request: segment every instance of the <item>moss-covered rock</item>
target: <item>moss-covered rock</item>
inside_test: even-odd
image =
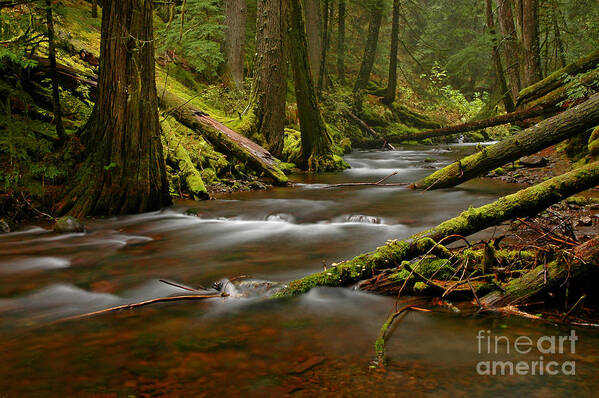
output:
[[[65,216],[56,220],[54,227],[54,231],[61,233],[77,233],[84,232],[85,228],[84,224],[76,218],[69,216]]]

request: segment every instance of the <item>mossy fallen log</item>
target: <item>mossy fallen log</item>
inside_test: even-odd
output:
[[[583,103],[551,118],[542,121],[536,125],[520,132],[494,145],[484,148],[480,152],[464,158],[435,172],[412,185],[414,189],[435,189],[455,186],[522,157],[533,154],[543,149],[556,144],[566,139],[583,133],[599,124],[599,94],[595,94]]]
[[[553,106],[539,106],[534,108],[514,112],[486,119],[432,130],[416,132],[407,132],[401,135],[389,136],[389,140],[394,143],[398,143],[404,141],[423,140],[428,138],[432,138],[445,136],[472,131],[479,130],[490,127],[512,123],[540,116],[550,115],[559,112],[559,109]]]
[[[288,180],[284,173],[277,167],[276,161],[268,151],[252,141],[228,128],[208,115],[172,93],[167,91],[162,95],[158,96],[159,104],[167,113],[171,115],[179,122],[190,129],[197,130],[216,148],[223,153],[230,154],[236,158],[247,163],[254,170],[272,179],[276,185],[286,185]]]
[[[176,164],[185,183],[189,192],[195,200],[206,200],[210,199],[210,195],[208,193],[200,173],[192,162],[188,152],[183,146],[180,139],[177,138],[168,124],[168,121],[164,121],[162,131],[168,144],[167,155],[167,159],[171,162]]]
[[[597,50],[556,71],[537,83],[520,91],[517,102],[517,106],[520,107],[527,104],[536,99],[544,96],[548,93],[563,85],[565,82],[567,77],[583,73],[598,66],[599,64],[599,50]]]
[[[596,237],[570,250],[562,252],[555,260],[546,265],[542,264],[518,278],[511,280],[503,287],[503,291],[495,291],[481,298],[481,304],[488,307],[499,306],[518,305],[545,291],[549,291],[562,285],[567,279],[571,281],[580,281],[593,273],[599,271],[599,237]]]
[[[428,230],[414,235],[403,241],[392,240],[372,252],[360,255],[324,271],[290,282],[288,286],[277,293],[274,297],[285,297],[304,293],[316,286],[346,286],[371,277],[378,271],[399,266],[402,262],[429,253],[445,259],[449,255],[443,246],[460,238],[517,217],[533,215],[570,196],[593,187],[599,184],[599,161],[553,178],[542,183],[501,198],[494,202],[478,208],[470,208],[456,217]]]
[[[583,74],[581,74],[575,79],[559,86],[553,90],[537,98],[532,98],[527,104],[528,107],[548,107],[560,104],[561,103],[567,104],[568,102],[569,93],[576,90],[580,87],[591,86],[596,85],[599,78],[599,69],[595,69]]]

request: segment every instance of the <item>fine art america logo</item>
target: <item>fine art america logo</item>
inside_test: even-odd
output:
[[[544,336],[534,339],[524,335],[512,338],[502,335],[493,335],[490,330],[479,330],[476,338],[478,342],[478,354],[486,356],[525,355],[531,354],[535,356],[535,360],[527,360],[527,358],[520,358],[523,360],[482,360],[477,363],[476,370],[479,375],[559,375],[576,375],[575,361],[561,361],[545,358],[545,355],[555,356],[561,354],[575,354],[578,337],[573,329],[569,335],[557,336]]]

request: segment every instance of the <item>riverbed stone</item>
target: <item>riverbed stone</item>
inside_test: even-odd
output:
[[[529,156],[521,158],[520,160],[520,164],[525,167],[530,168],[534,168],[543,167],[547,165],[548,163],[548,159],[544,157],[538,156],[532,155],[534,156]]]
[[[4,219],[0,219],[0,234],[3,233],[7,233],[11,232],[11,229],[9,225]]]
[[[63,233],[75,233],[84,232],[85,227],[82,222],[77,219],[73,217],[69,216],[65,216],[58,219],[55,224],[54,229],[56,232]]]

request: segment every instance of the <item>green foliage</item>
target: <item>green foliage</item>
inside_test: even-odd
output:
[[[459,113],[464,121],[471,119],[481,111],[488,99],[488,93],[474,92],[471,100],[468,100],[464,94],[460,90],[456,89],[449,84],[449,80],[448,73],[439,63],[435,62],[429,74],[422,74],[420,77],[430,82],[428,89],[430,95],[437,99],[441,106],[455,111]]]
[[[197,72],[206,78],[216,78],[216,72],[224,60],[221,50],[221,45],[224,35],[224,28],[222,24],[222,12],[220,8],[220,2],[215,0],[187,0],[183,14],[182,5],[177,7],[176,17],[162,29],[156,32],[156,37],[161,38],[158,48],[158,53],[172,53],[179,61],[182,57],[187,64]]]

